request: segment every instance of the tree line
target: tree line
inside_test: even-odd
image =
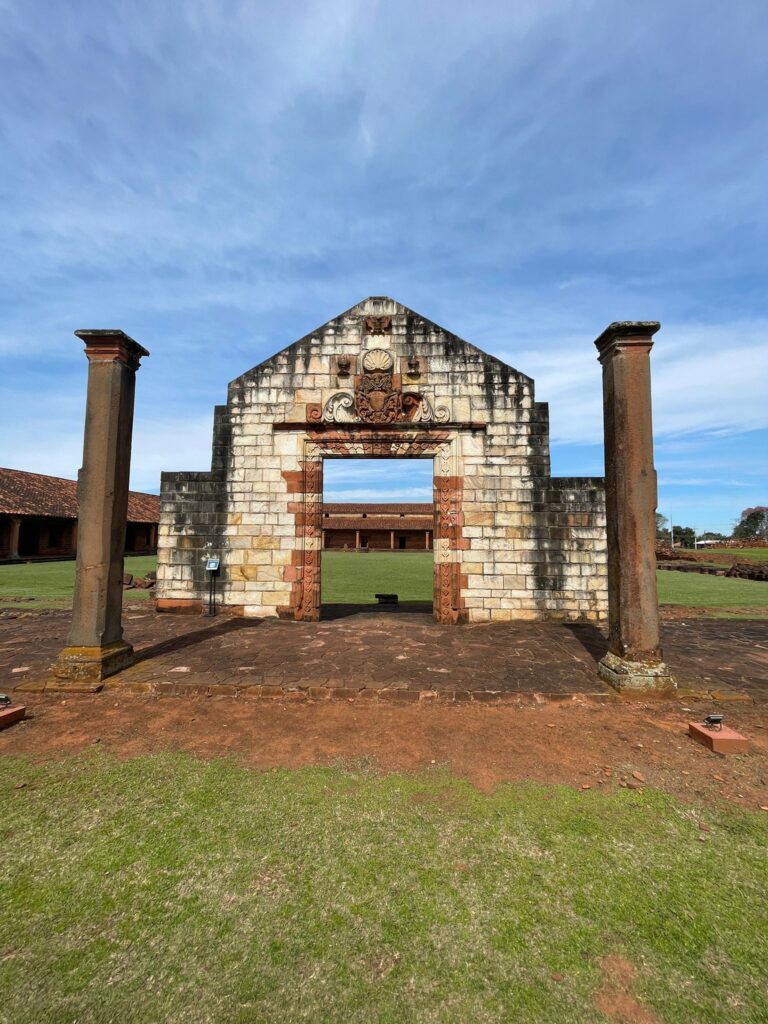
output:
[[[693,527],[676,524],[670,526],[668,518],[656,512],[656,537],[659,542],[670,544],[674,543],[687,548],[695,548],[696,541],[707,540],[723,541],[734,540],[748,541],[761,540],[768,540],[768,506],[759,506],[743,510],[730,536],[721,533],[709,531],[698,535]]]

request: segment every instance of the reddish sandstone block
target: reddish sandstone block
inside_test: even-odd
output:
[[[155,610],[160,613],[189,614],[201,614],[202,610],[202,602],[198,599],[156,599],[155,604]]]
[[[26,710],[26,706],[22,705],[15,705],[0,709],[0,729],[4,729],[21,720],[25,717]]]
[[[689,735],[696,740],[715,752],[723,754],[731,754],[747,752],[749,745],[748,740],[742,735],[724,725],[719,729],[711,729],[702,723],[694,722],[689,722]]]
[[[304,489],[303,482],[303,475],[301,471],[281,471],[281,476],[285,479],[287,487],[287,494],[302,494]]]

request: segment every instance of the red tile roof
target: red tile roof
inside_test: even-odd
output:
[[[0,514],[44,516],[67,518],[77,518],[78,512],[76,481],[45,475],[4,468],[0,468]],[[128,521],[142,523],[157,523],[159,519],[160,498],[156,495],[130,491],[129,495]]]
[[[345,517],[339,516],[323,520],[322,529],[327,530],[359,530],[364,533],[374,532],[378,530],[394,531],[403,530],[416,530],[421,531],[433,529],[433,516],[428,517],[395,517],[377,516],[363,520],[360,516],[352,517]]]
[[[369,515],[424,515],[432,517],[434,511],[432,503],[324,503],[322,512],[334,515],[361,515],[365,513]]]

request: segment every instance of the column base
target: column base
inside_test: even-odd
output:
[[[102,687],[106,678],[128,667],[134,663],[135,658],[132,646],[122,640],[100,647],[66,647],[62,650],[52,668],[52,675],[46,686],[46,691],[87,692],[98,692]]]
[[[676,680],[670,673],[664,662],[631,661],[609,652],[600,661],[598,667],[599,677],[621,692],[655,695],[659,695],[677,688]]]

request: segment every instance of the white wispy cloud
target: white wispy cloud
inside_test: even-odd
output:
[[[695,432],[743,432],[768,428],[768,403],[764,397],[768,375],[768,318],[751,321],[738,320],[726,324],[667,323],[656,336],[651,358],[655,434],[658,438]],[[602,439],[601,371],[590,338],[569,336],[561,339],[550,335],[545,346],[498,351],[498,356],[535,378],[537,398],[549,402],[553,440],[563,443],[596,443]]]
[[[538,398],[550,402],[553,438],[572,463],[581,445],[591,470],[601,433],[600,373],[591,340],[611,319],[659,319],[664,324],[653,353],[654,413],[659,455],[668,457],[679,439],[700,434],[703,447],[681,452],[680,479],[734,479],[705,460],[715,448],[758,488],[741,450],[756,452],[755,436],[766,424],[765,253],[768,249],[768,127],[767,7],[759,0],[734,5],[649,2],[637,8],[598,0],[526,0],[476,9],[465,4],[303,0],[285,5],[195,0],[180,4],[2,0],[0,140],[3,170],[0,198],[0,354],[4,359],[1,400],[8,427],[0,433],[0,462],[69,475],[79,461],[85,367],[70,332],[79,327],[120,326],[152,351],[139,376],[133,480],[148,488],[161,469],[207,468],[212,404],[224,400],[226,382],[367,294],[390,294],[536,378]]]

